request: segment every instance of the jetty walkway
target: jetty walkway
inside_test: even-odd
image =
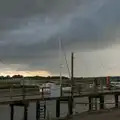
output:
[[[89,90],[86,86],[82,91],[81,86],[78,86],[77,88],[77,84],[75,84],[71,87],[76,87],[74,89],[66,93],[67,92],[62,91],[62,94],[58,95],[50,95],[52,94],[48,92],[50,88],[44,87],[40,88],[40,86],[39,85],[35,86],[24,85],[15,85],[11,84],[13,85],[7,86],[5,89],[4,87],[0,88],[0,105],[4,105],[2,104],[9,105],[10,107],[10,120],[14,120],[14,116],[15,110],[14,108],[15,106],[24,108],[24,120],[28,120],[28,114],[29,104],[32,102],[36,103],[36,110],[35,108],[36,114],[36,120],[46,119],[46,101],[48,101],[52,100],[56,101],[56,118],[60,118],[61,117],[60,115],[61,107],[60,109],[61,103],[62,102],[66,102],[67,105],[68,103],[68,116],[74,115],[72,116],[76,118],[74,119],[76,120],[82,115],[78,116],[80,115],[77,116],[73,114],[74,112],[74,104],[87,104],[88,106],[88,111],[93,111],[104,110],[105,108],[106,101],[105,100],[105,96],[110,95],[112,95],[114,98],[114,106],[115,108],[119,108],[119,101],[120,89],[105,89],[101,86],[104,86],[101,84],[100,90],[96,83],[92,90],[90,87]],[[74,102],[74,98],[83,98],[85,97],[88,99],[87,102],[81,101]],[[87,85],[86,82],[85,85]],[[90,86],[89,83],[88,86]],[[70,89],[71,86],[69,86]],[[84,119],[87,120],[87,118]],[[47,92],[46,90],[47,88]],[[54,91],[56,91],[55,89]],[[81,117],[80,119],[82,119]],[[75,89],[76,88],[78,89]]]
[[[94,99],[98,101],[99,101],[99,110],[103,110],[105,109],[104,104],[105,106],[105,101],[104,97],[107,95],[113,95],[115,100],[115,108],[119,108],[119,100],[120,90],[111,90],[93,91],[77,93],[74,93],[74,96],[71,96],[71,94],[68,95],[68,94],[61,96],[50,96],[50,94],[44,94],[44,93],[39,91],[39,90],[35,88],[25,87],[24,85],[24,88],[20,87],[22,88],[6,89],[0,89],[0,105],[5,104],[10,106],[10,120],[14,120],[14,106],[23,107],[24,107],[24,120],[28,120],[27,116],[28,112],[29,105],[31,102],[35,102],[36,104],[36,120],[40,120],[41,116],[40,114],[41,106],[43,111],[44,109],[44,112],[42,116],[42,118],[46,119],[45,118],[46,112],[46,108],[45,103],[41,105],[41,101],[42,102],[50,100],[56,100],[56,118],[60,118],[60,107],[61,101],[66,101],[64,102],[68,103],[68,115],[75,117],[75,120],[80,119],[82,119],[83,120],[83,115],[81,118],[81,115],[75,116],[73,114],[73,104],[74,98],[78,98],[87,97],[88,99],[88,103],[81,102],[75,103],[78,104],[88,104],[89,106],[88,110],[91,111],[96,110],[98,105],[94,100]],[[109,117],[110,112],[105,112],[104,114],[88,114],[86,118],[86,116],[84,116],[84,120],[90,120],[97,118],[96,120],[99,120],[99,118],[98,116],[100,115],[101,118],[104,117],[104,119],[107,118],[107,114]],[[112,112],[113,115],[117,115],[119,112],[115,111],[117,112]],[[112,118],[111,120],[113,120]],[[44,115],[44,118],[43,116]]]

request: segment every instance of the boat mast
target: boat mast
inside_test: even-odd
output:
[[[74,88],[74,53],[72,51],[71,56],[71,95],[73,98]]]
[[[62,50],[61,39],[59,39],[59,54],[60,66],[59,65],[60,69],[60,96],[62,96],[62,62],[61,55],[62,57],[61,53],[62,55],[61,50]]]

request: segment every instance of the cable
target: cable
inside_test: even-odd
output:
[[[70,79],[71,76],[69,66],[67,61],[66,54],[63,44],[62,39],[61,41],[61,48],[63,49],[63,53],[66,65],[68,71],[69,77]]]

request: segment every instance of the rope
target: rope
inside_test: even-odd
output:
[[[61,41],[61,48],[63,49],[63,53],[66,65],[68,71],[69,77],[70,79],[71,76],[69,66],[67,60],[65,48],[64,48],[62,40]]]

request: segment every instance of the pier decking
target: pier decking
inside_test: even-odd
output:
[[[0,96],[0,104],[6,104],[10,106],[11,110],[11,120],[14,120],[14,106],[24,107],[24,120],[27,120],[27,113],[29,105],[29,103],[34,102],[36,103],[36,114],[37,114],[40,108],[39,106],[41,105],[37,104],[40,101],[56,100],[56,117],[59,118],[60,116],[60,105],[61,101],[66,101],[68,104],[68,111],[69,115],[72,115],[73,113],[73,105],[72,107],[73,98],[76,98],[88,97],[88,103],[82,103],[84,104],[88,104],[89,106],[88,110],[91,111],[93,110],[93,106],[95,106],[95,103],[92,102],[93,98],[97,98],[99,101],[99,108],[103,110],[104,108],[104,102],[105,104],[104,97],[107,95],[113,95],[115,100],[115,107],[118,108],[119,106],[119,101],[118,97],[120,94],[120,90],[109,90],[99,91],[93,92],[95,91],[85,92],[81,92],[80,94],[76,93],[75,92],[73,97],[71,95],[57,96],[49,96],[49,94],[45,94],[38,92],[40,91],[35,90],[29,91],[29,88],[26,88],[24,87],[25,90],[21,89],[22,88],[17,88],[14,92],[11,90],[7,89],[1,90],[0,93],[5,93],[1,95]],[[38,120],[40,117],[38,114],[36,120]],[[78,104],[83,104],[81,103],[75,103]],[[75,120],[79,119],[77,118],[75,118]],[[77,116],[72,116],[75,117]],[[12,91],[12,94],[11,92]]]
[[[66,100],[71,97],[71,95],[67,95],[67,94],[63,96],[52,96],[52,97],[48,94],[42,94],[38,92],[40,91],[29,92],[25,92],[23,93],[21,89],[17,89],[17,92],[13,93],[15,92],[10,93],[12,92],[8,89],[7,89],[0,91],[1,94],[3,91],[4,95],[1,96],[0,94],[0,104],[9,104],[13,102],[18,102],[18,101],[22,102],[20,101],[34,102],[38,100],[42,101],[43,99],[46,100],[54,100],[58,99],[63,100],[67,99]],[[82,97],[96,97],[108,95],[115,95],[119,96],[120,94],[120,90],[104,90],[104,91],[88,92],[81,92],[80,94],[76,93],[75,92],[73,97],[75,98],[79,97],[77,98]]]
[[[99,90],[99,85],[98,87],[96,83],[93,89],[81,90],[81,88],[80,86],[77,88],[75,84],[71,87],[76,87],[77,89],[72,89],[72,91],[68,93],[64,93],[64,90],[61,97],[61,95],[51,95],[48,91],[48,93],[43,90],[47,88],[42,87],[41,89],[39,85],[35,86],[32,85],[32,86],[27,85],[27,86],[23,84],[24,85],[18,86],[20,85],[9,87],[9,86],[5,88],[2,87],[0,90],[0,105],[4,105],[2,104],[9,105],[10,107],[10,120],[14,120],[14,107],[16,106],[25,108],[24,109],[24,120],[28,120],[27,114],[28,115],[29,104],[32,102],[36,103],[36,120],[40,120],[40,118],[45,118],[46,114],[46,104],[42,105],[42,109],[40,105],[41,102],[55,100],[56,102],[56,118],[60,118],[60,106],[61,102],[66,102],[68,105],[68,116],[69,116],[73,115],[74,111],[73,110],[74,106],[72,105],[77,104],[88,104],[88,110],[91,111],[95,110],[96,112],[99,108],[99,110],[104,110],[106,102],[104,98],[106,97],[104,96],[110,95],[114,96],[114,99],[115,103],[114,107],[117,108],[119,107],[119,101],[120,89],[116,89],[112,90],[108,89],[103,89],[101,86]],[[79,102],[79,101],[75,103],[74,100],[74,98],[82,98],[84,97],[88,98],[88,101],[86,102]],[[44,112],[43,116],[40,116],[40,114],[41,108]],[[72,116],[75,117],[77,116]],[[77,119],[76,117],[75,120]],[[48,87],[47,89],[49,89]],[[56,91],[55,89],[54,91]],[[102,84],[101,85],[102,87]],[[97,102],[99,103],[96,103]]]

